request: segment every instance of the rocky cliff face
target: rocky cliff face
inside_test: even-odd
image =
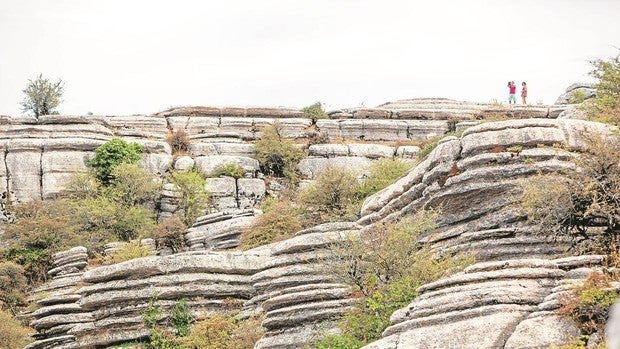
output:
[[[255,348],[302,348],[324,321],[336,318],[354,302],[349,288],[341,284],[322,265],[330,244],[384,220],[400,219],[422,208],[441,208],[439,227],[424,238],[440,253],[475,252],[478,262],[457,275],[423,286],[413,303],[395,313],[383,339],[367,348],[508,348],[547,347],[553,343],[562,343],[577,333],[575,326],[554,315],[558,296],[601,265],[602,256],[564,257],[566,242],[549,239],[527,223],[513,204],[520,191],[520,181],[535,174],[574,169],[570,159],[584,148],[584,132],[609,133],[606,125],[575,120],[528,119],[486,123],[466,129],[461,138],[446,137],[427,158],[394,184],[366,200],[361,219],[356,222],[330,223],[299,232],[291,239],[243,252],[213,251],[235,246],[238,232],[255,215],[253,210],[225,211],[201,218],[185,237],[193,252],[143,258],[83,271],[82,250],[57,256],[59,271],[51,282],[39,289],[42,298],[32,324],[38,330],[40,339],[28,348],[82,348],[101,346],[144,337],[148,334],[140,314],[155,293],[159,307],[169,309],[178,297],[185,297],[196,314],[222,311],[229,298],[242,303],[246,312],[263,312],[265,333]],[[489,106],[464,105],[445,100],[398,101],[372,110],[364,109],[334,112],[329,120],[313,124],[294,111],[281,111],[281,116],[263,110],[237,109],[232,117],[233,109],[199,108],[166,111],[162,115],[136,118],[136,124],[165,126],[160,134],[157,127],[121,127],[103,117],[100,125],[77,117],[80,130],[93,128],[107,133],[87,148],[73,150],[82,160],[95,146],[116,134],[150,144],[144,164],[154,171],[176,165],[163,138],[163,131],[183,127],[193,139],[191,159],[203,169],[213,156],[248,158],[246,153],[224,155],[195,149],[225,149],[214,144],[238,144],[232,148],[241,150],[244,141],[261,135],[254,127],[275,116],[287,122],[290,137],[302,137],[311,125],[333,137],[356,138],[396,141],[401,137],[427,137],[468,123],[451,119],[470,119]],[[44,131],[46,124],[40,120],[29,124],[4,121],[4,128],[29,127],[39,138],[37,143],[17,132],[6,133],[4,162],[12,169],[4,172],[4,180],[17,198],[44,196],[45,185],[43,164],[29,180],[40,185],[36,191],[15,179],[17,144],[43,144],[37,148],[40,159],[57,151],[45,146],[64,134]],[[349,158],[356,145],[333,144],[316,147],[310,153],[321,159]],[[397,157],[398,147],[392,146],[392,153],[382,144],[371,152]],[[560,111],[561,107],[534,109],[548,117]],[[36,164],[36,149],[29,147],[24,158]],[[236,126],[246,132],[241,138],[231,136]],[[219,191],[239,199],[239,191]],[[426,125],[410,134],[411,125]],[[364,159],[376,158],[366,149]]]

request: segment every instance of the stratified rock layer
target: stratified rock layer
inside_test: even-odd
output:
[[[420,296],[392,316],[393,325],[385,331],[385,337],[367,348],[464,348],[525,347],[547,347],[552,343],[563,343],[574,335],[575,329],[553,313],[559,304],[554,300],[571,285],[577,284],[601,263],[601,256],[559,258],[567,243],[544,238],[536,228],[529,225],[514,205],[522,180],[537,174],[574,169],[571,159],[584,149],[583,135],[587,132],[606,133],[611,129],[603,124],[572,120],[527,119],[483,124],[466,129],[461,138],[447,137],[418,165],[392,185],[366,200],[362,209],[362,218],[356,223],[333,223],[317,226],[300,232],[290,239],[244,252],[206,251],[189,252],[162,257],[148,257],[93,269],[64,281],[52,281],[67,287],[33,314],[33,325],[38,329],[40,338],[31,348],[50,347],[48,343],[69,348],[103,346],[144,337],[149,333],[139,315],[154,294],[165,316],[177,298],[185,297],[195,313],[224,311],[224,299],[229,297],[244,303],[246,310],[264,313],[265,336],[256,344],[256,348],[303,348],[325,320],[334,320],[354,303],[349,288],[339,283],[324,265],[324,257],[332,244],[377,222],[402,218],[422,208],[441,208],[439,227],[423,238],[439,253],[473,253],[478,262],[461,273],[420,287]],[[237,230],[209,225],[247,216],[237,212],[205,217],[186,235],[186,242],[197,249],[230,246],[237,241]]]

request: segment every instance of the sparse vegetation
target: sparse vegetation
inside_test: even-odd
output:
[[[22,326],[20,322],[14,318],[8,313],[0,310],[0,348],[13,349],[20,349],[27,345],[31,341],[30,335],[34,332],[32,329]]]
[[[171,173],[169,181],[175,185],[180,194],[179,202],[179,208],[182,213],[181,219],[187,226],[191,226],[197,218],[203,214],[209,203],[209,194],[205,188],[206,182],[200,173],[195,169]]]
[[[46,78],[43,78],[42,74],[39,74],[36,79],[28,81],[28,85],[23,91],[25,96],[21,103],[22,112],[32,112],[36,118],[43,115],[57,114],[56,107],[62,102],[61,98],[64,92],[64,83],[60,79],[55,82],[52,82]]]
[[[371,163],[369,175],[363,179],[357,190],[357,195],[362,199],[375,193],[388,186],[401,177],[412,167],[412,164],[402,160],[398,159],[384,158]]]
[[[572,104],[577,104],[581,103],[585,101],[585,93],[581,90],[575,90],[571,92],[569,99],[569,103]]]
[[[171,147],[173,155],[181,155],[189,153],[190,141],[188,134],[182,129],[178,129],[175,131],[169,130],[166,135],[165,140]]]
[[[118,249],[112,252],[104,258],[104,264],[113,264],[122,262],[142,257],[147,257],[151,255],[149,249],[143,246],[138,242],[129,242]]]
[[[597,332],[602,337],[604,337],[605,326],[610,308],[619,297],[618,290],[611,287],[610,278],[601,272],[592,272],[582,286],[576,289],[570,294],[560,298],[559,300],[562,305],[558,312],[563,315],[572,319],[580,328],[582,335],[581,339],[574,345],[578,345],[587,342],[588,337]]]
[[[25,299],[24,292],[27,286],[27,280],[25,276],[23,267],[13,262],[8,261],[4,262],[0,262],[0,310],[9,310],[14,316],[16,313],[18,305],[19,306],[25,305]]]
[[[556,232],[573,238],[576,247],[583,247],[590,251],[612,254],[617,252],[620,245],[620,140],[617,135],[606,138],[589,135],[588,140],[588,149],[575,160],[578,170],[567,173],[540,175],[529,179],[522,184],[524,189],[521,202],[521,206],[530,221],[537,224],[546,232]],[[588,228],[595,226],[603,229],[603,234],[590,234]]]
[[[257,222],[253,226],[241,235],[241,248],[245,250],[285,239],[290,237],[296,232],[302,229],[302,226],[297,215],[296,210],[293,203],[287,200],[276,202],[272,209],[257,218]]]
[[[331,272],[350,285],[359,293],[360,299],[353,309],[342,318],[339,324],[341,334],[328,334],[314,344],[319,348],[340,348],[349,349],[358,348],[372,341],[379,339],[383,331],[390,323],[389,318],[393,312],[409,303],[416,295],[415,291],[419,286],[458,271],[473,262],[472,258],[464,256],[436,256],[429,247],[419,242],[419,238],[435,228],[436,213],[421,211],[416,216],[407,218],[395,223],[380,223],[375,225],[372,230],[335,244],[332,249],[333,255],[326,264]]]
[[[233,178],[238,179],[243,177],[245,172],[243,168],[235,164],[231,163],[225,163],[217,166],[212,175],[213,177],[228,176]]]
[[[308,219],[315,222],[325,222],[346,220],[348,210],[357,200],[357,190],[358,182],[349,171],[336,166],[325,166],[317,176],[315,181],[304,188],[300,191],[297,200],[303,210],[303,215]]]
[[[175,216],[173,216],[164,220],[157,225],[154,232],[154,237],[159,248],[162,246],[170,248],[174,253],[182,251],[185,245],[184,235],[187,227],[181,219]]]
[[[602,59],[598,59],[591,62],[594,68],[589,74],[598,80],[595,86],[596,92],[596,96],[586,101],[585,108],[591,120],[609,123],[620,126],[620,55],[606,60]]]
[[[254,152],[256,159],[260,162],[261,171],[266,174],[281,177],[285,177],[294,184],[297,180],[296,168],[299,162],[304,157],[304,152],[293,143],[282,136],[282,127],[278,122],[274,122],[274,124],[267,126],[262,129],[262,136],[254,145]]]

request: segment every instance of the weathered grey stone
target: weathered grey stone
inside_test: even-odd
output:
[[[237,193],[239,200],[239,208],[244,209],[254,207],[261,202],[265,195],[266,191],[265,182],[261,179],[243,178],[237,179]]]
[[[558,346],[567,344],[571,341],[579,337],[581,333],[578,327],[571,320],[558,316],[543,316],[535,318],[526,319],[518,324],[518,325],[506,342],[504,348],[508,349],[517,348],[548,348],[551,346]]]
[[[383,145],[373,144],[349,144],[349,156],[357,156],[364,157],[372,159],[385,158],[390,158],[394,157],[395,151],[394,147],[387,146]]]
[[[338,156],[349,156],[349,147],[344,144],[314,144],[309,147],[308,152],[310,156],[324,157],[331,158]]]
[[[609,317],[606,327],[606,336],[607,344],[609,349],[620,349],[620,300],[614,304],[610,310]]]
[[[309,178],[315,178],[324,167],[329,165],[333,166],[337,166],[352,172],[357,177],[361,177],[365,174],[367,174],[371,161],[370,159],[363,157],[353,157],[315,158],[303,158],[298,165],[298,169],[302,175],[306,176]]]
[[[229,196],[236,197],[237,191],[237,186],[235,178],[224,176],[226,177],[214,177],[206,179],[206,184],[205,189],[209,192],[212,197],[225,197]]]
[[[412,159],[416,157],[418,152],[420,151],[420,147],[416,146],[401,146],[397,148],[396,152],[396,156],[399,157],[408,159]]]
[[[258,160],[252,158],[239,156],[215,155],[210,155],[208,156],[200,156],[195,159],[196,165],[203,174],[207,175],[211,175],[219,165],[228,164],[234,164],[240,166],[247,173],[253,173],[259,170],[259,164]]]
[[[194,168],[193,167],[195,163],[194,159],[189,156],[181,156],[175,161],[174,166],[175,170],[180,171],[188,170],[192,168]]]

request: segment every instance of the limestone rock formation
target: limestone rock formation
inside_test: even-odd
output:
[[[569,86],[562,95],[557,98],[555,102],[556,105],[580,103],[584,100],[594,97],[596,94],[596,92],[593,84],[589,83],[574,83]]]

